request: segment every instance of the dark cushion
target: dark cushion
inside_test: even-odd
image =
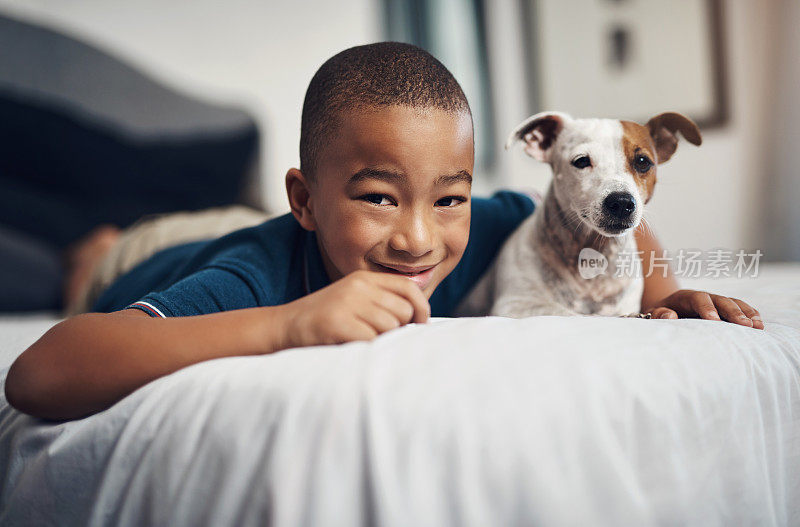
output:
[[[124,228],[145,214],[183,210],[193,210],[239,202],[245,183],[245,175],[257,149],[258,136],[254,126],[219,135],[159,137],[134,139],[39,104],[22,102],[0,96],[0,223],[62,248],[101,223],[111,223]]]

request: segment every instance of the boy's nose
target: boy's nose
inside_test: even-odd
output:
[[[405,252],[412,256],[417,257],[423,256],[432,250],[432,231],[423,218],[409,218],[401,221],[389,241],[390,247],[395,250]]]

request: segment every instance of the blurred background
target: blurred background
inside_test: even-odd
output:
[[[503,151],[506,134],[527,116],[542,110],[566,111],[575,116],[625,118],[642,122],[665,110],[685,112],[700,124],[705,139],[700,149],[683,142],[674,158],[660,168],[655,194],[646,215],[663,245],[670,249],[761,249],[765,260],[800,260],[800,179],[793,161],[800,134],[800,31],[800,3],[795,0],[490,0],[362,0],[277,2],[189,0],[165,2],[158,0],[0,0],[0,250],[28,251],[31,255],[58,254],[99,224],[129,225],[140,215],[242,202],[274,212],[288,211],[284,187],[286,169],[297,166],[302,101],[311,76],[328,57],[350,46],[382,40],[401,40],[425,47],[453,71],[469,98],[476,125],[475,195],[485,195],[498,188],[546,190],[551,171],[517,150]]]

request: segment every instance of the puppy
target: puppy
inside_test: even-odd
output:
[[[513,131],[506,144],[506,150],[518,142],[524,143],[524,151],[533,158],[552,165],[553,178],[542,204],[507,240],[492,266],[456,310],[459,316],[499,315],[517,318],[536,315],[596,315],[615,316],[639,314],[643,285],[642,273],[616,272],[623,258],[638,260],[633,232],[641,221],[645,204],[651,199],[656,181],[656,166],[670,159],[677,149],[679,131],[694,146],[702,142],[698,127],[684,115],[670,112],[656,115],[643,126],[634,122],[605,119],[575,119],[561,112],[543,112],[528,118]]]

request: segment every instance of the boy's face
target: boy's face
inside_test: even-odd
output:
[[[319,154],[315,178],[309,185],[308,208],[328,275],[334,280],[359,269],[404,274],[417,283],[428,298],[439,284],[457,265],[467,245],[471,212],[470,193],[474,154],[471,118],[467,112],[449,112],[437,109],[391,106],[339,113],[336,129]]]

